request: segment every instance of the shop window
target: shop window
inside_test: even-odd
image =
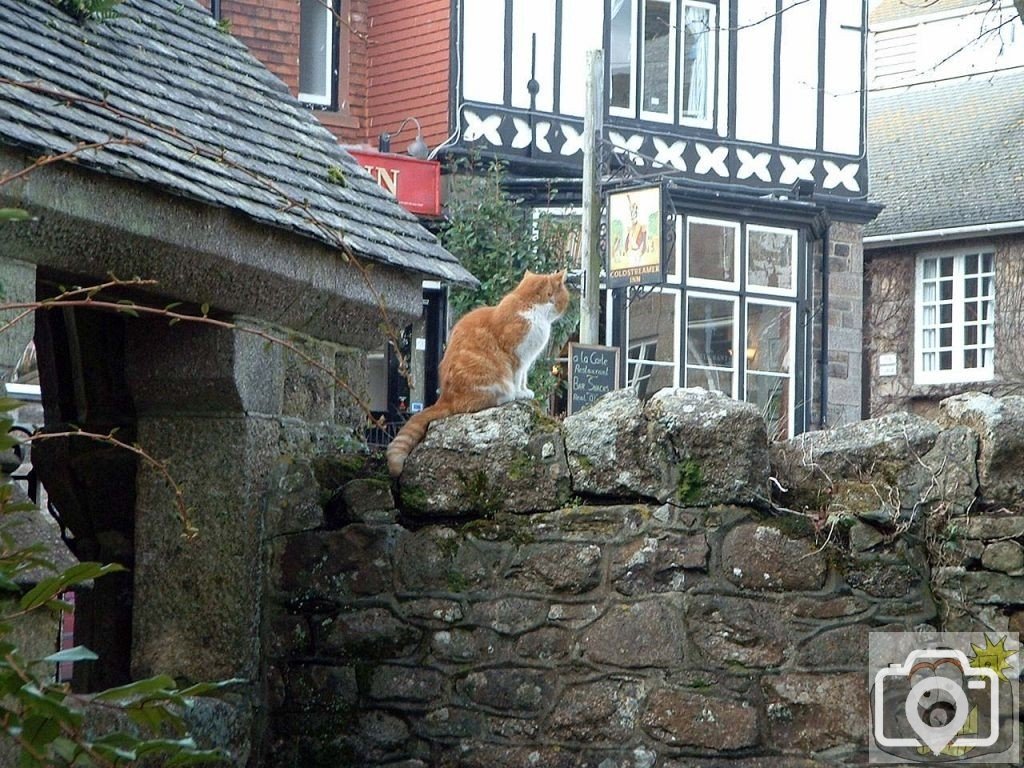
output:
[[[340,7],[335,0],[300,0],[299,99],[310,104],[326,107],[336,107],[338,87],[337,77],[339,37],[336,16]]]
[[[746,305],[746,372],[744,386],[745,394],[744,399],[758,407],[766,423],[769,439],[780,439],[789,436],[791,428],[792,392],[792,370],[794,338],[793,309],[789,304],[749,300]]]
[[[923,256],[917,261],[915,382],[921,384],[954,383],[990,380],[994,374],[994,353],[995,267],[994,254],[989,251]]]
[[[716,51],[717,4],[682,0],[610,0],[610,106],[612,115],[709,127],[711,123]]]
[[[720,221],[692,217],[688,219],[686,252],[687,256],[687,266],[686,275],[688,284],[720,288],[726,287],[733,288],[738,287],[739,263],[739,223]]]
[[[720,392],[736,398],[737,300],[730,297],[719,297],[690,294],[687,299],[686,328],[686,386],[699,386],[711,391]]]
[[[796,233],[790,230],[751,225],[747,229],[747,268],[746,277],[748,286],[763,292],[794,296],[796,292],[796,254],[797,242]]]
[[[641,397],[646,397],[663,388],[678,386],[676,349],[678,345],[676,328],[679,316],[680,292],[672,290],[656,290],[643,294],[635,294],[629,304],[627,312],[628,328],[628,338],[626,366],[627,385],[634,387]]]

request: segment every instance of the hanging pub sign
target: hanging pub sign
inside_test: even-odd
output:
[[[654,185],[610,192],[607,197],[607,222],[608,254],[607,287],[662,283],[664,279],[663,256],[664,251],[662,189],[661,185]]]

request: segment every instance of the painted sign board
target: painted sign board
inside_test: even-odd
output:
[[[405,209],[416,215],[423,216],[439,216],[441,212],[440,177],[440,163],[436,161],[424,160],[403,155],[349,149],[349,153],[367,170],[380,186],[392,194]]]
[[[569,348],[568,385],[568,414],[573,414],[581,410],[605,394],[617,388],[619,365],[619,348],[613,347],[570,343]]]
[[[609,287],[660,283],[664,281],[663,266],[664,240],[662,222],[662,186],[656,185],[610,192],[607,197],[608,225],[608,278],[607,283]]]

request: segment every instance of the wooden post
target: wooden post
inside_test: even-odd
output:
[[[587,65],[586,98],[584,122],[584,151],[582,185],[582,217],[581,248],[584,271],[582,285],[580,332],[580,343],[592,345],[601,343],[599,326],[600,304],[600,274],[602,263],[599,239],[601,203],[598,151],[603,128],[604,82],[603,50],[597,49],[587,51]]]

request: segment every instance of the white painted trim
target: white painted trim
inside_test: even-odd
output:
[[[994,249],[982,246],[977,248],[963,249],[945,249],[919,254],[915,261],[914,310],[914,335],[913,366],[915,386],[942,384],[958,384],[991,381],[995,375],[995,355],[997,351],[993,337],[992,364],[986,368],[964,369],[961,364],[951,369],[927,371],[923,370],[923,267],[926,259],[953,258],[952,290],[952,325],[954,332],[952,343],[952,356],[954,361],[962,357],[964,350],[963,330],[965,323],[963,286],[965,277],[963,260],[967,255],[992,253],[994,258]],[[994,285],[995,275],[993,270],[993,295],[992,301],[993,319],[992,333],[995,333],[994,318],[997,299]]]
[[[644,41],[641,58],[637,59],[637,85],[640,119],[664,123],[672,123],[675,118],[675,94],[678,76],[676,58],[676,52],[679,34],[679,23],[677,17],[678,3],[668,0],[643,0],[643,11],[640,16],[640,24],[639,39]],[[664,112],[650,111],[644,108],[646,96],[646,68],[645,64],[647,7],[651,3],[659,3],[669,8],[669,27],[667,81],[667,101]]]
[[[684,266],[684,282],[690,286],[731,290],[735,291],[739,289],[740,281],[740,269],[741,265],[740,252],[743,247],[740,222],[736,220],[727,220],[707,218],[689,215],[686,219],[686,256]],[[689,270],[691,253],[689,223],[710,225],[733,229],[735,234],[733,253],[733,279],[729,282],[691,276]]]
[[[787,436],[793,436],[795,427],[796,375],[796,358],[795,354],[796,326],[799,321],[795,301],[789,301],[756,297],[748,297],[746,301],[746,316],[748,320],[747,326],[743,328],[744,378],[742,383],[743,399],[747,401],[747,384],[746,377],[751,374],[788,379],[789,386],[787,429]],[[789,330],[789,344],[786,364],[789,369],[783,372],[751,370],[745,357],[746,351],[750,344],[749,331],[749,307],[753,305],[780,307],[789,310],[790,315]]]
[[[798,260],[798,230],[794,229],[762,225],[748,224],[746,228],[746,238],[743,263],[745,271],[745,281],[748,292],[755,293],[796,298],[797,290]],[[751,232],[762,232],[784,234],[789,235],[791,239],[790,245],[791,271],[790,277],[791,289],[779,288],[750,283],[750,238]]]
[[[863,238],[864,247],[875,246],[881,247],[890,243],[897,243],[908,244],[932,242],[949,238],[963,238],[973,235],[982,235],[1000,232],[1011,233],[1016,230],[1024,232],[1024,220],[1012,221],[915,231],[883,235],[867,236]]]

